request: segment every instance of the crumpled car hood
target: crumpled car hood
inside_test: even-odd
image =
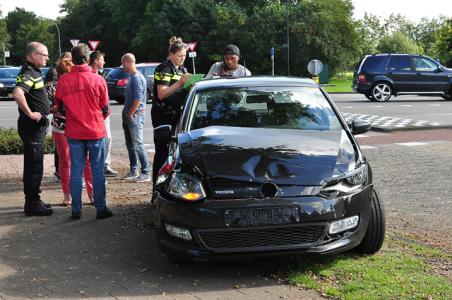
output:
[[[354,167],[355,159],[355,152],[351,142],[344,130],[325,131],[305,130],[248,128],[213,126],[188,132],[179,135],[179,146],[180,156],[183,162],[198,169],[207,178],[220,178],[245,182],[256,183],[270,181],[276,184],[313,186],[322,184],[333,176],[339,176],[344,174]]]

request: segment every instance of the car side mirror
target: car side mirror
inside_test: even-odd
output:
[[[353,135],[363,134],[364,133],[368,132],[371,128],[371,123],[370,123],[367,121],[362,120],[358,119],[354,119],[351,124],[351,131]]]
[[[436,70],[434,71],[438,73],[444,71],[444,70],[442,66],[438,66]]]
[[[155,128],[154,129],[154,137],[156,141],[163,142],[167,143],[171,141],[171,137],[172,127],[171,125],[162,125]]]

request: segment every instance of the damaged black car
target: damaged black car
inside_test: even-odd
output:
[[[168,159],[158,174],[151,203],[159,244],[171,260],[208,260],[246,256],[309,253],[328,254],[354,249],[360,253],[373,254],[381,248],[385,233],[385,220],[383,207],[374,189],[371,168],[353,136],[370,130],[370,124],[359,119],[347,124],[335,105],[323,89],[309,79],[281,77],[248,77],[232,79],[214,79],[197,82],[190,90],[181,118],[176,129],[167,124],[154,129],[155,138],[169,143],[170,150]]]

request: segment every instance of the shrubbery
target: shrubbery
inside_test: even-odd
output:
[[[16,129],[11,128],[7,129],[0,128],[0,155],[15,154],[23,154],[23,147],[22,142]],[[48,154],[49,153],[53,153],[54,149],[52,140],[50,136],[46,136],[44,147],[44,153]]]

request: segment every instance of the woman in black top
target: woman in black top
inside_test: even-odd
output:
[[[163,125],[172,125],[173,131],[178,123],[187,92],[183,88],[184,83],[187,81],[190,75],[183,66],[188,46],[184,44],[181,38],[173,37],[170,40],[169,54],[167,59],[156,68],[154,74],[154,99],[151,111],[152,122],[154,128]],[[168,155],[168,145],[164,142],[156,141],[154,137],[155,153],[153,165],[153,183],[155,184],[158,172],[163,165]]]

